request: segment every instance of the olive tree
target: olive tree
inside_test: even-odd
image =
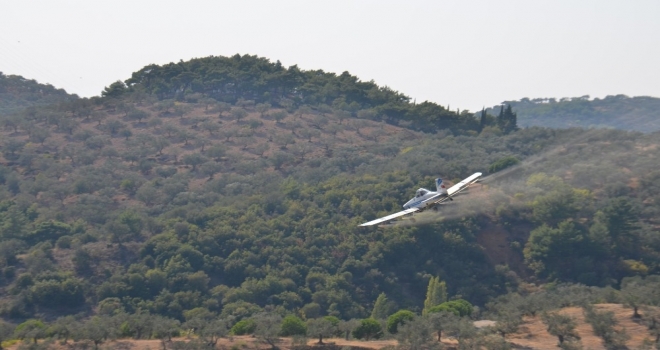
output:
[[[254,316],[253,320],[254,319],[256,326],[254,334],[259,340],[271,346],[272,349],[278,349],[277,344],[279,333],[281,329],[281,324],[282,320],[281,316],[274,313],[261,313]]]
[[[311,319],[307,321],[307,334],[314,336],[318,336],[318,340],[317,344],[323,344],[323,338],[325,337],[327,338],[331,336],[336,333],[338,325],[334,324],[331,320],[324,318],[319,318],[315,319]]]
[[[399,344],[398,348],[408,350],[430,350],[441,349],[442,345],[438,339],[437,341],[434,335],[435,330],[428,316],[424,316],[420,317],[415,317],[399,327],[396,338],[398,340]]]
[[[575,332],[576,323],[575,319],[569,316],[560,314],[555,312],[556,313],[544,313],[541,315],[543,323],[547,326],[548,333],[558,338],[560,348],[564,344],[565,340],[569,342],[580,339],[579,335]]]

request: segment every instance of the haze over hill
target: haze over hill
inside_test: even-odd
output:
[[[311,321],[332,315],[357,330],[351,318],[385,317],[402,308],[427,315],[433,307],[479,306],[483,313],[454,310],[462,317],[520,319],[531,303],[550,311],[561,306],[622,301],[640,285],[655,286],[654,274],[660,273],[658,134],[611,130],[518,128],[515,108],[477,116],[427,102],[414,104],[406,95],[350,75],[287,68],[261,57],[234,55],[143,67],[127,80],[110,83],[99,98],[84,99],[68,96],[50,105],[33,98],[34,82],[10,76],[18,92],[1,103],[29,107],[0,114],[2,149],[0,161],[0,316],[18,324],[35,317],[54,324],[57,318],[74,315],[86,328],[101,324],[123,336],[146,337],[139,325],[149,319],[210,327],[210,320],[258,322],[288,315]],[[476,171],[486,173],[485,182],[420,225],[383,229],[360,229],[357,224],[399,209],[417,187],[430,186],[437,175],[454,182]],[[438,276],[446,289],[429,300],[430,281],[438,281]],[[653,293],[634,295],[645,304],[657,303]]]
[[[660,98],[650,97],[630,97],[622,95],[608,96],[602,99],[591,99],[587,96],[557,99],[553,98],[539,98],[533,99],[525,98],[518,101],[504,101],[503,105],[511,105],[518,114],[518,124],[522,127],[538,126],[556,128],[580,127],[585,128],[612,128],[624,130],[647,132],[652,132],[660,130]],[[499,111],[499,107],[493,107],[487,110],[494,115]]]

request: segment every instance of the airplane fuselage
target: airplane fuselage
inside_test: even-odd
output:
[[[422,209],[425,208],[429,205],[434,204],[440,198],[447,195],[447,191],[444,189],[438,192],[421,188],[416,191],[416,195],[411,199],[403,205],[403,209],[418,208]]]

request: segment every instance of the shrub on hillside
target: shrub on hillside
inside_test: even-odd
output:
[[[256,327],[256,323],[251,319],[245,319],[238,322],[232,326],[231,331],[230,329],[231,334],[236,335],[244,335],[251,334],[255,331]]]

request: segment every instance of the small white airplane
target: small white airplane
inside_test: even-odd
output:
[[[464,190],[474,183],[477,182],[483,173],[477,172],[465,179],[447,189],[440,178],[435,179],[436,187],[436,191],[431,191],[424,188],[417,189],[415,196],[403,205],[404,210],[387,216],[364,223],[358,226],[370,226],[380,224],[388,224],[392,220],[403,216],[410,215],[416,212],[421,212],[428,209],[433,208],[437,205],[448,200],[454,200],[451,198]]]

